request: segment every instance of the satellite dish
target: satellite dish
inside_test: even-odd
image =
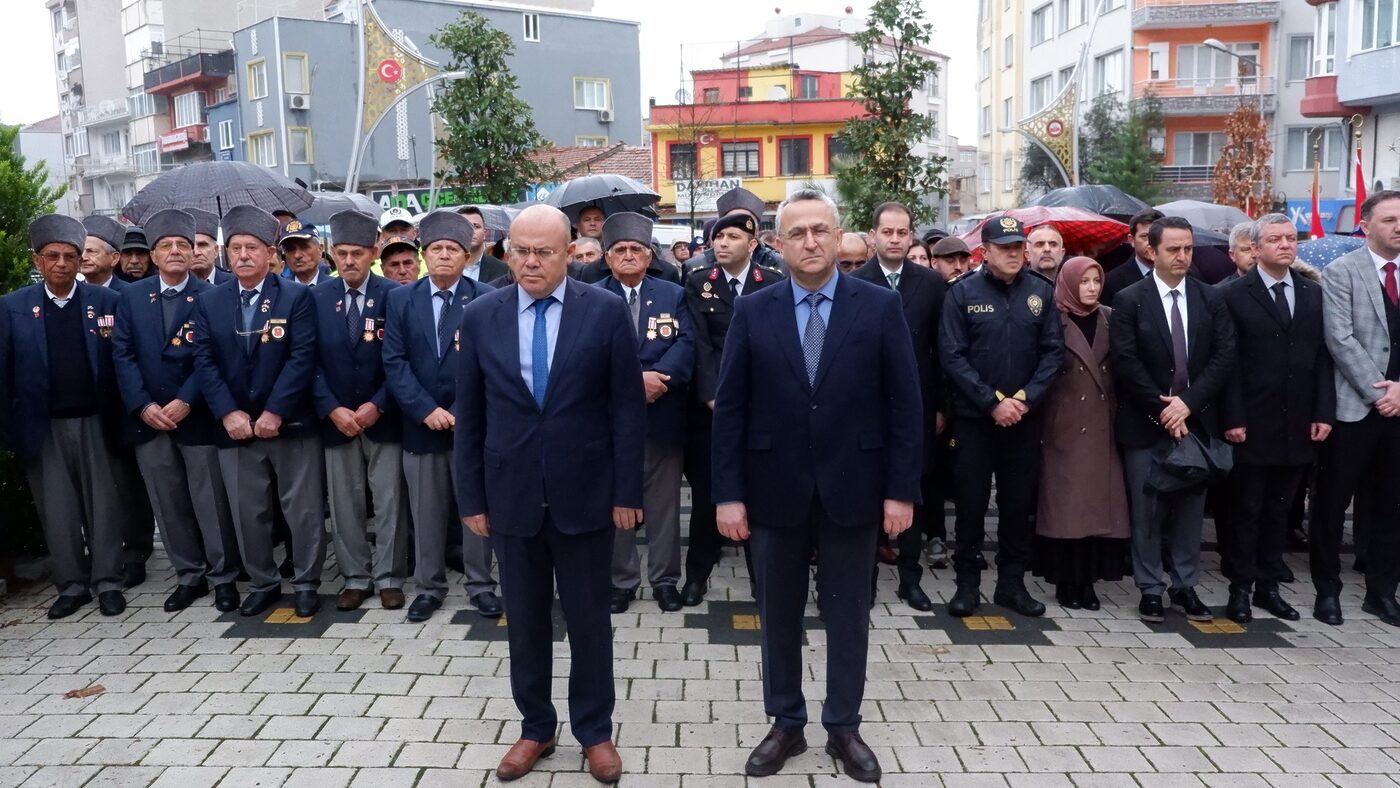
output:
[[[678,104],[687,104],[690,100],[690,95],[688,91],[681,87],[674,95],[675,99]]]

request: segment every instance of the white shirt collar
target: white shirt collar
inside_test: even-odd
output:
[[[1282,282],[1287,287],[1293,287],[1291,271],[1285,270],[1284,275],[1282,279],[1276,279],[1271,276],[1261,267],[1256,265],[1255,269],[1258,273],[1263,281],[1267,289],[1272,289],[1273,285]]]
[[[173,289],[178,293],[183,291],[189,283],[190,279],[189,274],[176,285],[168,285],[162,280],[160,280],[160,289],[159,291],[162,295],[167,289]]]
[[[750,276],[750,270],[752,266],[751,260],[737,276],[730,276],[728,272],[721,269],[726,284],[733,279],[737,279],[741,287],[746,285]]]
[[[1152,278],[1159,293],[1159,298],[1164,301],[1170,296],[1168,294],[1174,290],[1180,293],[1183,298],[1186,294],[1186,290],[1185,286],[1186,280],[1184,279],[1174,288],[1166,284],[1154,271]]]
[[[523,312],[530,308],[536,299],[528,293],[521,287],[517,284],[517,296],[518,312]],[[553,297],[556,301],[562,305],[564,301],[569,278],[565,277],[555,289],[548,297]]]
[[[878,258],[880,267],[887,279],[890,274],[901,274],[904,263],[902,260],[897,267],[892,269],[885,265],[884,261]]]
[[[47,283],[43,286],[47,297],[53,300],[66,302],[72,299],[77,293],[77,283],[75,280],[71,289],[67,295],[61,296],[57,295],[48,287]]]
[[[1383,271],[1385,265],[1388,263],[1397,261],[1391,260],[1387,260],[1379,255],[1372,249],[1368,245],[1366,248],[1372,259],[1377,271],[1379,272]]]
[[[369,282],[368,277],[357,289],[362,298],[366,293]],[[341,279],[347,296],[351,287],[344,279],[343,279]]]
[[[1145,262],[1134,256],[1134,263],[1137,265],[1140,275],[1145,276],[1153,270],[1153,266]]]
[[[435,296],[441,292],[450,292],[455,298],[455,292],[460,282],[460,277],[447,288],[443,289],[438,289],[436,285],[432,285],[433,289],[433,295]]]

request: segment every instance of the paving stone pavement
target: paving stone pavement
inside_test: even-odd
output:
[[[882,566],[872,630],[863,733],[881,757],[887,786],[1105,786],[1225,786],[1229,788],[1394,785],[1400,762],[1400,633],[1360,612],[1359,577],[1348,573],[1342,628],[1326,627],[1305,615],[1312,598],[1303,555],[1288,557],[1300,580],[1284,589],[1306,618],[1293,624],[1264,617],[1247,627],[1192,628],[1176,613],[1158,629],[1137,621],[1131,581],[1099,585],[1103,611],[1068,611],[1052,605],[1045,619],[1030,622],[986,602],[977,620],[956,621],[943,610],[918,615],[894,598],[894,569]],[[470,611],[459,584],[432,622],[414,626],[372,602],[353,614],[325,610],[309,623],[281,611],[258,623],[216,613],[209,598],[176,615],[161,610],[174,574],[158,552],[147,582],[130,593],[127,613],[106,619],[92,606],[65,622],[47,622],[48,588],[25,589],[0,604],[0,786],[199,788],[203,786],[475,786],[495,784],[494,765],[519,732],[510,693],[503,627]],[[746,754],[768,730],[762,707],[757,622],[742,558],[730,551],[713,580],[709,603],[680,613],[662,614],[648,597],[614,618],[617,698],[616,736],[627,769],[623,786],[791,788],[852,783],[823,751],[824,734],[817,724],[806,731],[812,748],[771,779],[747,780],[741,775]],[[559,751],[519,784],[528,788],[594,786],[566,726]],[[809,629],[805,683],[814,720],[823,694],[825,633]],[[1211,552],[1199,589],[1209,604],[1223,605],[1226,586]],[[941,604],[953,593],[951,569],[926,574],[923,587]],[[331,563],[323,587],[329,609],[340,586]],[[568,647],[558,640],[555,676],[567,675]],[[64,693],[96,685],[106,690],[90,697],[66,698]],[[1033,582],[1032,591],[1049,602],[1053,591]]]

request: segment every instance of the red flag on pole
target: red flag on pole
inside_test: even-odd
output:
[[[1314,162],[1311,195],[1311,215],[1310,238],[1315,239],[1323,237],[1325,233],[1322,223],[1319,207],[1319,163],[1315,157]]]
[[[1361,206],[1367,200],[1367,194],[1362,164],[1361,149],[1358,138],[1358,143],[1355,148],[1355,207],[1354,214],[1355,230],[1359,231],[1360,225]]]

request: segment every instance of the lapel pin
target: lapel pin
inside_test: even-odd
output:
[[[33,317],[37,319],[41,317],[41,307],[37,306],[34,306],[32,311]]]

